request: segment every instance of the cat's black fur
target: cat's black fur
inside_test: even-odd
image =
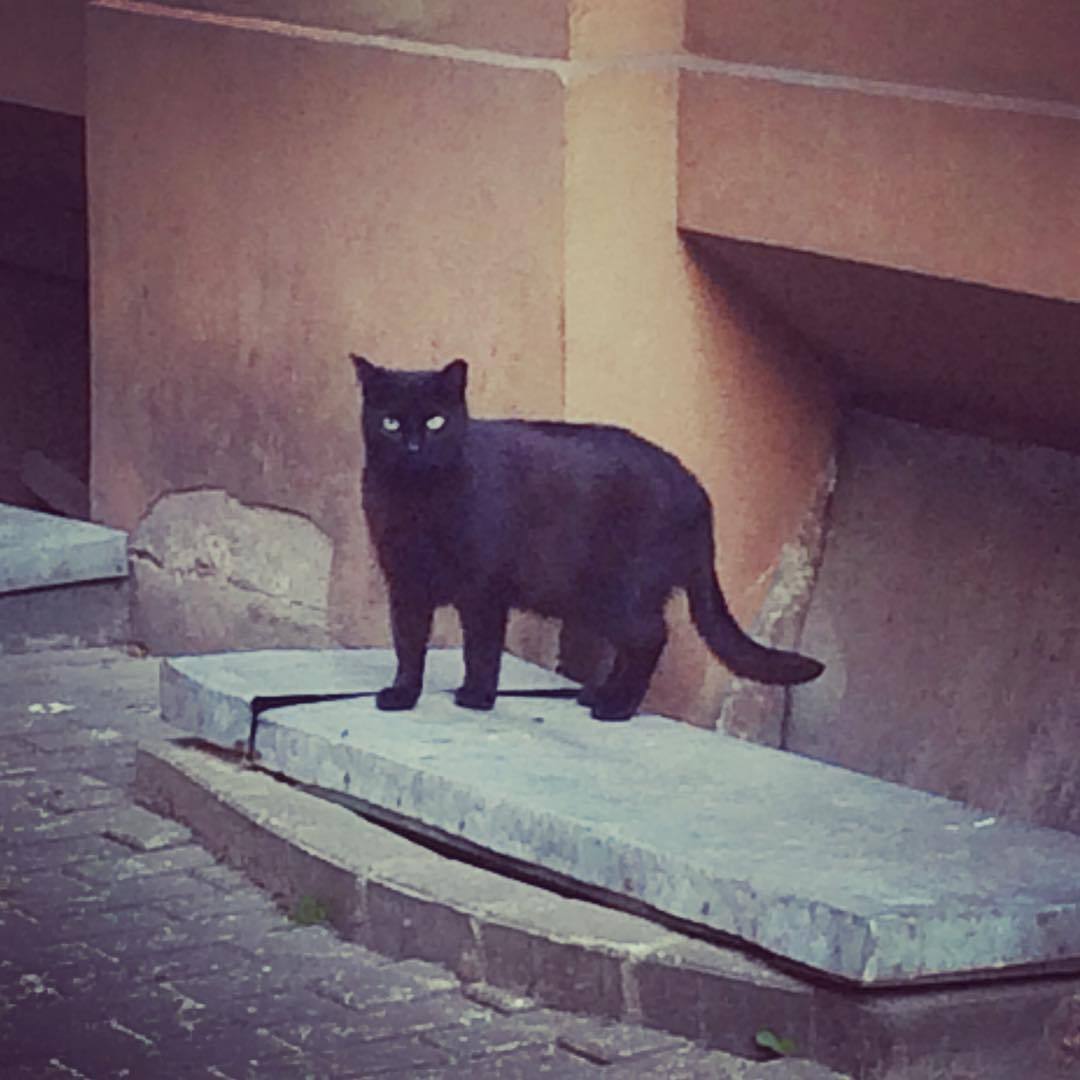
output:
[[[735,674],[765,683],[792,684],[814,679],[824,668],[819,662],[796,653],[765,648],[744,634],[730,614],[715,575],[711,504],[703,488],[674,456],[623,429],[591,424],[470,419],[465,401],[466,363],[458,359],[439,371],[407,372],[380,368],[360,357],[352,357],[363,392],[362,426],[366,452],[362,500],[377,554],[388,583],[398,670],[394,683],[376,695],[381,709],[413,708],[421,691],[425,655],[434,609],[449,603],[458,610],[463,628],[466,678],[454,698],[460,706],[489,710],[495,702],[507,614],[512,607],[573,621],[607,639],[615,649],[615,664],[606,679],[583,690],[579,698],[599,720],[630,718],[642,702],[666,639],[663,605],[675,589],[687,590],[693,622],[713,652]]]

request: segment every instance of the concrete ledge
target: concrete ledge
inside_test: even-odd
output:
[[[124,644],[132,640],[130,630],[130,588],[126,579],[82,583],[53,588],[35,589],[0,595],[0,655],[61,648],[68,649]]]
[[[754,1038],[765,1028],[792,1041],[798,1055],[863,1078],[978,1077],[982,1080],[1013,1080],[1021,1074],[1048,1080],[1071,1075],[1080,1028],[1080,979],[1050,979],[897,992],[846,990],[794,977],[735,949],[719,947],[594,904],[568,898],[436,854],[332,803],[255,770],[201,751],[170,744],[139,747],[135,793],[142,804],[187,824],[211,851],[267,888],[288,908],[315,899],[341,934],[395,958],[416,957],[444,964],[472,987],[466,992],[514,1010],[529,1002],[646,1025],[746,1057],[760,1053]],[[800,1073],[795,1062],[766,1066],[760,1075],[827,1077],[808,1062]]]
[[[960,804],[807,759],[646,715],[622,726],[595,723],[572,701],[505,696],[488,715],[457,708],[446,693],[432,692],[406,713],[380,713],[369,697],[269,708],[260,715],[253,740],[257,760],[266,768],[335,793],[367,813],[377,813],[471,850],[480,849],[592,890],[614,905],[647,912],[742,941],[830,976],[866,985],[907,985],[922,981],[1070,971],[1080,966],[1080,836],[989,818]],[[263,653],[183,661],[188,680],[218,678],[223,666],[235,684],[249,678],[248,701],[301,685],[303,674],[294,653]],[[197,709],[169,700],[165,719],[204,737],[210,737]],[[371,650],[354,661],[375,671],[391,662],[388,650]],[[553,676],[533,668],[540,685]],[[434,658],[449,667],[450,653]]]
[[[162,663],[160,673],[162,717],[182,729],[225,749],[248,749],[254,715],[275,702],[341,696],[374,696],[375,692],[392,681],[396,669],[392,651],[375,649],[337,650],[275,649],[171,658]],[[459,649],[430,649],[427,661],[427,691],[445,694],[460,685],[465,673]],[[522,690],[549,689],[573,686],[569,681],[509,655],[503,661],[503,684]]]
[[[128,571],[126,533],[90,523],[71,520],[7,505],[0,505],[0,594],[78,583],[126,578]]]

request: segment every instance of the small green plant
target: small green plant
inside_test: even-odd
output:
[[[316,897],[309,894],[305,894],[297,898],[288,917],[298,925],[305,926],[317,925],[329,921],[329,912],[325,904]]]
[[[790,1038],[780,1037],[768,1028],[757,1031],[755,1038],[756,1045],[781,1057],[791,1057],[797,1052],[796,1044]]]

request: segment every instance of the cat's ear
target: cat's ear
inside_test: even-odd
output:
[[[445,384],[458,399],[464,400],[468,366],[464,359],[459,358],[452,361],[441,370],[440,374]]]
[[[357,379],[362,386],[366,386],[373,377],[378,373],[380,369],[364,357],[354,354],[350,354],[350,358],[353,363]]]

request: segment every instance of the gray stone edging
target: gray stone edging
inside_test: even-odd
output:
[[[8,505],[0,504],[0,594],[88,582],[121,579],[128,575],[127,536],[121,531],[88,522],[79,521]]]
[[[389,713],[375,709],[372,691],[390,680],[395,663],[391,649],[226,653],[163,662],[163,716],[183,730],[229,750],[250,741],[255,759],[263,768],[364,804],[355,808],[396,818],[469,850],[477,847],[560,880],[577,882],[587,895],[631,912],[654,911],[703,936],[734,938],[827,977],[881,989],[962,980],[1076,973],[1080,965],[1080,837],[985,815],[959,803],[817,761],[644,714],[625,725],[596,724],[571,700],[553,698],[552,673],[507,656],[503,684],[532,681],[530,699],[503,692],[490,714],[457,708],[446,690],[462,676],[461,650],[432,650],[427,690],[412,710]],[[348,700],[312,700],[323,693],[340,699],[348,686],[364,688]],[[229,704],[226,724],[216,699]]]
[[[900,995],[816,985],[777,970],[740,952],[678,934],[639,917],[555,894],[443,856],[362,818],[350,810],[205,751],[167,744],[139,747],[135,791],[140,803],[187,824],[213,853],[267,888],[287,907],[319,910],[343,936],[394,958],[419,958],[444,964],[481,996],[529,998],[554,1008],[640,1024],[688,1037],[735,1054],[753,1056],[756,1034],[766,1028],[793,1042],[799,1054],[857,1076],[902,1077],[913,1063],[976,1061],[980,1080],[1011,1080],[1008,1054],[1020,1047],[1031,1062],[1048,1052],[1042,1028],[1080,987],[1078,978],[990,984],[962,989],[926,988]]]

